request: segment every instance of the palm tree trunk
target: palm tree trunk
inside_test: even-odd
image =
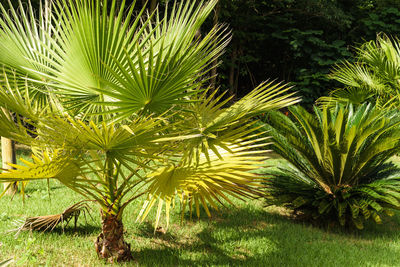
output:
[[[124,241],[124,232],[122,220],[115,215],[109,214],[104,214],[102,211],[102,232],[97,238],[95,245],[99,257],[106,259],[110,262],[115,262],[128,261],[132,259],[130,244]]]

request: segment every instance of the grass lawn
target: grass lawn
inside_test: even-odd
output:
[[[235,201],[237,208],[222,209],[219,213],[214,211],[212,219],[208,219],[203,212],[202,218],[191,221],[187,218],[184,224],[180,225],[180,215],[178,211],[172,214],[172,223],[166,234],[157,233],[153,234],[154,213],[150,215],[145,223],[140,224],[134,223],[141,202],[132,203],[125,212],[124,220],[126,231],[126,239],[131,244],[135,260],[122,266],[190,266],[194,265],[231,266],[347,266],[400,266],[400,211],[393,217],[384,218],[383,225],[367,224],[365,230],[350,232],[337,228],[323,229],[294,221],[287,217],[283,209],[272,207],[264,208],[262,200],[253,200],[245,202]],[[65,188],[55,181],[50,182],[51,194],[49,199],[46,182],[41,181],[29,183],[27,191],[29,196],[23,205],[19,195],[12,200],[7,196],[0,199],[0,261],[14,257],[16,266],[105,266],[104,261],[98,259],[94,249],[94,240],[100,232],[100,221],[98,208],[93,204],[92,215],[94,221],[89,218],[86,223],[84,217],[80,217],[77,229],[74,231],[73,222],[67,227],[64,234],[60,229],[47,233],[23,232],[16,239],[13,233],[5,233],[15,227],[12,222],[25,217],[60,213],[68,206],[82,199],[80,196]]]

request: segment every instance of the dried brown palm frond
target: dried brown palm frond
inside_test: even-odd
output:
[[[57,225],[61,224],[63,230],[74,217],[74,227],[76,228],[77,221],[81,213],[83,213],[86,221],[86,212],[91,216],[89,212],[90,208],[88,204],[89,200],[84,200],[79,202],[78,202],[67,208],[60,214],[31,217],[26,218],[22,225],[16,229],[17,233],[15,234],[18,235],[20,231],[30,230],[43,231],[43,232],[48,230],[52,231]]]

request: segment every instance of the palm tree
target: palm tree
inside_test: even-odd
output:
[[[101,208],[102,231],[95,242],[99,256],[114,262],[131,259],[130,247],[123,238],[123,212],[127,205],[144,194],[145,201],[137,219],[143,220],[153,207],[157,205],[156,228],[165,208],[167,228],[169,223],[169,212],[174,201],[181,201],[183,207],[187,206],[199,215],[201,206],[210,217],[209,205],[218,210],[217,202],[230,201],[230,197],[248,197],[260,194],[260,177],[250,171],[257,169],[266,157],[266,151],[260,149],[267,141],[256,132],[255,120],[250,119],[261,113],[296,103],[299,99],[288,93],[289,86],[265,82],[232,106],[227,105],[231,98],[203,89],[214,59],[221,55],[230,38],[225,28],[217,25],[200,40],[195,34],[216,4],[215,0],[200,4],[188,1],[173,5],[171,13],[161,17],[158,12],[143,17],[144,9],[134,18],[132,6],[124,13],[125,1],[118,8],[116,1],[84,0],[58,0],[52,5],[47,1],[39,13],[39,18],[35,19],[33,9],[26,13],[23,6],[8,13],[2,5],[3,17],[0,21],[0,50],[0,63],[5,65],[0,91],[0,105],[16,114],[16,122],[4,112],[0,112],[0,135],[33,147],[33,162],[25,162],[25,166],[11,165],[17,169],[0,174],[0,182],[27,181],[37,179],[55,179],[86,198],[95,200]]]
[[[319,100],[322,104],[339,102],[346,103],[361,104],[365,102],[371,102],[375,103],[380,107],[387,107],[391,105],[399,106],[400,96],[400,44],[397,38],[390,38],[382,34],[377,36],[376,41],[371,41],[367,42],[357,49],[357,53],[354,62],[345,61],[340,64],[336,65],[330,75],[330,78],[336,80],[345,86],[341,88],[332,91],[328,97],[321,97]]]

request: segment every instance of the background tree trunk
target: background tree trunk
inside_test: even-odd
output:
[[[2,168],[5,169],[11,169],[13,168],[6,163],[11,163],[16,164],[16,158],[15,145],[14,141],[4,137],[1,137],[2,160]],[[4,183],[4,189],[5,189],[10,185],[10,186],[6,193],[7,195],[11,195],[15,193],[17,190],[16,182],[11,185],[9,183]],[[6,113],[4,114],[9,114],[8,111],[4,110],[2,111]]]
[[[151,13],[156,9],[157,5],[157,0],[151,0],[149,8],[150,13]]]

